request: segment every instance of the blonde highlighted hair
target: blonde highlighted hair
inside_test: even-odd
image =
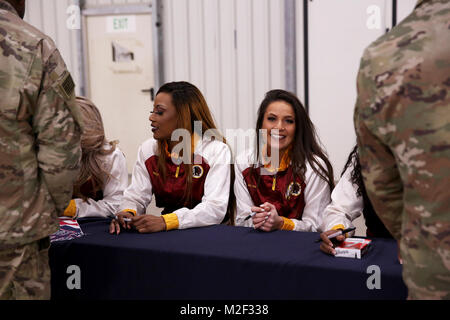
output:
[[[216,125],[207,103],[204,97],[198,88],[192,84],[184,81],[166,83],[160,88],[157,93],[166,93],[170,95],[177,112],[177,128],[182,128],[188,130],[193,136],[196,121],[201,122],[201,132],[196,133],[202,136],[208,130],[214,129],[216,138],[225,143],[227,143],[225,138],[219,132]],[[234,224],[234,207],[235,203],[233,187],[234,183],[234,170],[232,166],[230,173],[231,182],[230,185],[230,196],[227,214],[224,220],[230,224]],[[165,180],[166,171],[165,166],[167,157],[165,151],[168,141],[158,141],[159,156],[158,163],[158,169],[162,174],[163,180]],[[186,174],[186,190],[184,196],[184,202],[187,207],[192,207],[192,174]],[[192,167],[194,152],[191,148],[191,159],[190,163],[182,163],[184,170],[188,173],[192,172]],[[190,141],[183,141],[183,143],[190,143]]]
[[[103,191],[105,183],[110,176],[109,172],[111,168],[107,168],[102,158],[114,152],[116,147],[117,141],[108,142],[106,139],[102,118],[99,111],[92,101],[84,97],[76,97],[76,101],[82,118],[83,128],[81,139],[82,156],[80,173],[77,180],[74,185],[74,192],[73,197],[81,198],[85,200],[92,198],[95,193]],[[88,194],[83,190],[82,186],[90,182],[92,194]]]

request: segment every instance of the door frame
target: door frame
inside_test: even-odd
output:
[[[106,6],[87,8],[81,8],[81,21],[82,29],[80,43],[81,50],[80,61],[80,65],[82,76],[80,80],[81,95],[90,97],[89,73],[87,31],[87,18],[91,16],[125,15],[142,14],[151,14],[152,22],[151,38],[153,51],[154,89],[155,93],[164,82],[164,68],[162,14],[162,5],[161,0],[155,0],[150,4],[124,5]]]

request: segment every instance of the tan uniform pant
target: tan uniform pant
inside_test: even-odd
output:
[[[48,251],[50,244],[48,237],[38,241],[15,248],[4,250],[0,250],[0,300],[25,300],[50,299],[50,269],[48,260]]]

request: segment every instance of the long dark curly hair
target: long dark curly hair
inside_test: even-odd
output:
[[[392,236],[378,217],[374,208],[369,198],[364,184],[363,177],[361,171],[361,167],[357,145],[355,145],[350,154],[345,165],[343,170],[341,174],[341,178],[346,171],[351,165],[353,168],[350,175],[350,179],[353,185],[357,186],[356,196],[362,196],[364,206],[363,211],[363,215],[365,219],[367,228],[367,236],[381,237],[386,238],[392,238]]]
[[[341,178],[350,165],[351,167],[352,165],[353,169],[351,173],[351,183],[357,186],[357,196],[362,196],[366,195],[366,190],[364,184],[362,175],[361,171],[361,167],[359,159],[358,148],[357,150],[357,145],[355,145],[351,152],[349,156],[342,172],[341,173]]]

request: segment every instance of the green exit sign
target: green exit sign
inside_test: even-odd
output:
[[[136,32],[136,16],[132,15],[127,15],[129,16],[111,16],[107,17],[107,32],[114,33],[132,32]]]
[[[116,31],[123,30],[127,30],[128,28],[128,17],[122,17],[120,18],[114,18],[113,21],[113,29]]]

